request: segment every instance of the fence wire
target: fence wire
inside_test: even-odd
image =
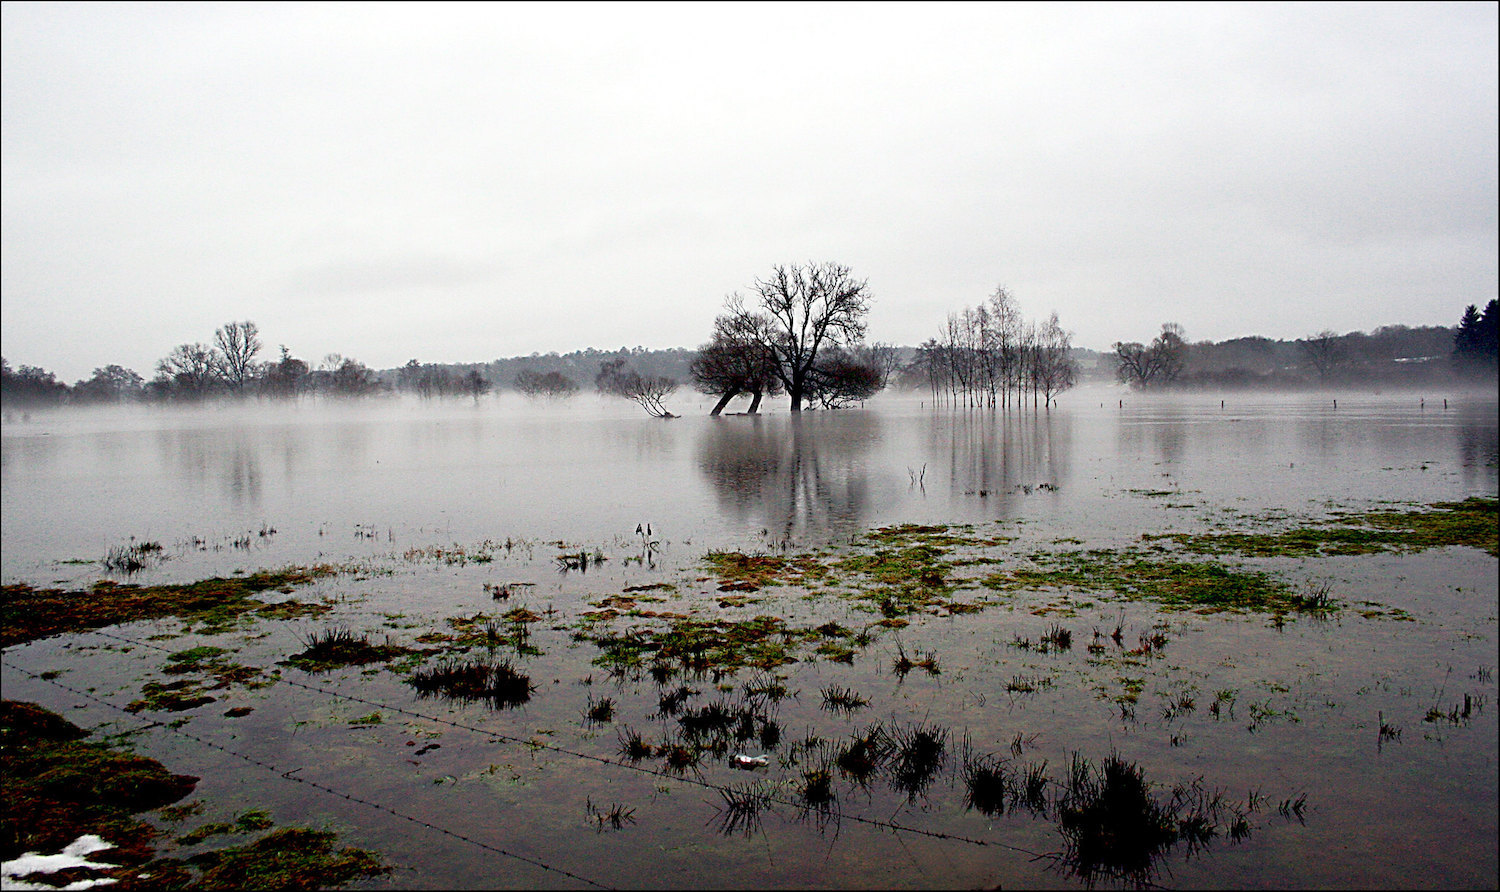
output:
[[[744,793],[732,786],[715,783],[699,777],[670,773],[651,767],[576,750],[537,739],[528,739],[379,701],[281,677],[278,682],[326,696],[446,726],[499,741],[641,774],[669,782],[717,792],[726,798]],[[157,727],[237,758],[288,781],[303,784],[330,795],[357,803],[485,850],[597,888],[614,888],[573,872],[495,846],[453,830],[401,812],[386,805],[294,775],[298,768],[285,770],[167,723],[149,722],[142,728]],[[892,821],[851,814],[835,808],[819,808],[819,820],[836,824],[844,820],[897,834],[904,834],[1010,851],[1034,861],[1059,859],[1059,853],[1040,853],[1003,842],[910,826]],[[136,717],[119,705],[6,662],[7,667],[113,710]],[[89,634],[169,654],[174,652],[168,648],[105,631],[90,630]],[[765,803],[805,811],[807,804],[768,793],[758,793],[756,798]],[[1144,885],[1151,888],[1164,888],[1148,881]]]

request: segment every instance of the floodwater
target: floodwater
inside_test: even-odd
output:
[[[903,523],[965,525],[1006,539],[999,561],[1046,547],[1119,548],[1156,533],[1273,529],[1346,511],[1497,495],[1497,406],[1494,394],[1291,394],[1150,398],[1109,388],[1079,388],[1049,413],[937,407],[924,395],[885,395],[859,410],[710,418],[701,398],[680,397],[675,420],[654,420],[624,401],[527,402],[511,395],[468,401],[8,413],[3,430],[0,576],[5,583],[80,586],[108,575],[98,563],[112,547],[160,542],[165,559],[130,578],[147,584],[320,562],[359,568],[294,594],[336,603],[322,620],[264,621],[234,633],[187,634],[172,620],[45,640],[5,651],[5,697],[35,700],[81,724],[115,732],[145,726],[154,713],[121,714],[172,651],[210,643],[283,679],[270,687],[221,691],[215,704],[171,716],[189,724],[143,730],[132,743],[173,770],[198,775],[208,821],[263,806],[279,821],[327,826],[397,866],[369,888],[556,886],[785,887],[1083,886],[1054,808],[980,809],[966,796],[964,748],[1061,783],[1074,756],[1098,766],[1114,752],[1136,764],[1159,795],[1200,790],[1242,810],[1246,832],[1172,846],[1144,872],[1092,880],[1202,887],[1489,887],[1497,874],[1496,559],[1468,547],[1405,555],[1246,561],[1290,581],[1325,583],[1346,608],[1330,619],[1167,613],[1150,604],[1030,592],[975,614],[913,617],[910,626],[883,632],[849,664],[807,659],[775,669],[669,680],[606,672],[577,623],[605,597],[651,585],[675,586],[674,611],[864,626],[871,616],[791,590],[764,589],[747,605],[721,606],[701,562],[710,549],[779,554],[850,547],[867,530]],[[508,655],[535,687],[524,703],[501,706],[418,698],[397,672],[375,666],[315,675],[277,664],[320,628],[345,626],[407,644],[458,615],[499,614],[519,604],[539,613],[527,649]],[[756,701],[758,730],[692,767],[623,759],[621,740],[633,731],[658,740],[679,723],[660,698],[685,683],[691,704]],[[835,770],[827,801],[798,799],[815,754],[876,724],[908,743],[925,732],[930,760],[856,779]],[[1121,626],[1128,644],[1154,631],[1168,641],[1157,660],[1113,662],[1084,652],[1091,633]],[[1014,646],[1061,623],[1076,643],[1062,654]],[[823,706],[826,689],[856,691],[869,704],[848,713]],[[722,789],[767,796],[753,816],[731,810]],[[896,657],[934,653],[942,671],[893,671]],[[584,551],[607,558],[586,571],[561,565],[559,554]],[[768,766],[736,771],[734,753],[768,756]],[[615,706],[607,720],[586,714],[605,697]],[[254,707],[243,719],[222,716],[234,704]],[[466,551],[484,561],[431,560]]]

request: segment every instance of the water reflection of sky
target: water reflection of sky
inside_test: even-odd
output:
[[[376,548],[514,538],[604,543],[649,521],[668,540],[703,548],[838,542],[868,527],[894,523],[975,523],[1020,519],[1051,537],[1137,533],[1144,522],[1161,525],[1164,503],[1141,494],[1171,492],[1176,503],[1308,511],[1326,502],[1433,501],[1496,491],[1496,400],[1426,399],[1405,395],[1343,396],[1337,409],[1326,396],[1153,398],[1079,389],[1051,412],[934,408],[919,396],[884,396],[865,409],[747,417],[650,419],[629,403],[585,397],[552,405],[507,398],[480,404],[396,402],[356,406],[39,413],[3,428],[4,578],[28,577],[50,561],[91,560],[133,537],[173,543],[226,540],[269,526],[279,531],[265,554],[236,557],[268,565],[358,555]],[[379,543],[353,535],[355,528],[382,530]]]

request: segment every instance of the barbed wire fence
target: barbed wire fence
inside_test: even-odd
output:
[[[284,769],[169,723],[142,720],[122,706],[6,661],[6,667],[141,721],[143,728],[160,728],[198,744],[226,754],[279,777],[392,816],[489,852],[598,888],[613,888],[604,882],[490,844],[463,833],[402,812],[387,805],[295,775],[301,766]],[[673,773],[633,762],[579,751],[535,738],[525,738],[361,696],[278,676],[277,682],[336,699],[359,704],[489,738],[499,742],[557,754],[647,776],[673,784],[686,785],[718,793],[727,801],[743,792],[731,786],[680,773]],[[819,809],[819,818],[836,826],[844,820],[897,835],[905,834],[961,844],[1002,849],[1035,861],[1058,861],[1058,852],[1039,852],[999,841],[928,829],[846,812],[830,805]],[[134,646],[171,654],[170,648],[101,630],[89,630],[91,634]],[[756,795],[759,802],[805,811],[808,804],[763,791]],[[1145,887],[1164,888],[1147,880]]]

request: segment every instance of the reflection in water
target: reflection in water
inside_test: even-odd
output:
[[[1186,410],[1170,406],[1168,412],[1152,417],[1123,419],[1118,428],[1120,453],[1130,455],[1139,455],[1149,447],[1163,465],[1180,463],[1185,454],[1189,420],[1186,416]]]
[[[260,442],[249,442],[256,437],[253,430],[232,429],[228,430],[164,430],[157,433],[159,450],[180,473],[184,479],[219,484],[233,507],[258,506],[262,498],[263,482],[261,459],[264,449]]]
[[[700,470],[713,483],[721,509],[743,521],[754,517],[776,541],[786,542],[794,538],[829,540],[849,536],[862,529],[863,519],[870,509],[870,490],[864,458],[881,434],[880,418],[869,412],[838,412],[780,416],[738,416],[719,420],[698,440],[697,459]]]
[[[1468,407],[1461,413],[1457,440],[1461,475],[1465,487],[1471,490],[1482,489],[1488,482],[1492,496],[1496,470],[1500,463],[1500,439],[1497,435],[1495,412],[1493,404],[1489,406]]]
[[[449,700],[461,704],[480,702],[495,710],[509,709],[525,704],[534,690],[529,675],[520,672],[507,660],[496,661],[482,658],[464,660],[449,657],[434,665],[421,668],[412,673],[408,682],[417,693],[419,699],[433,697]]]
[[[930,454],[941,455],[946,451],[950,468],[950,484],[955,495],[975,495],[1001,499],[1003,504],[1041,483],[1060,488],[1069,478],[1073,420],[1071,415],[1062,416],[1049,413],[1016,413],[980,409],[932,417]]]

